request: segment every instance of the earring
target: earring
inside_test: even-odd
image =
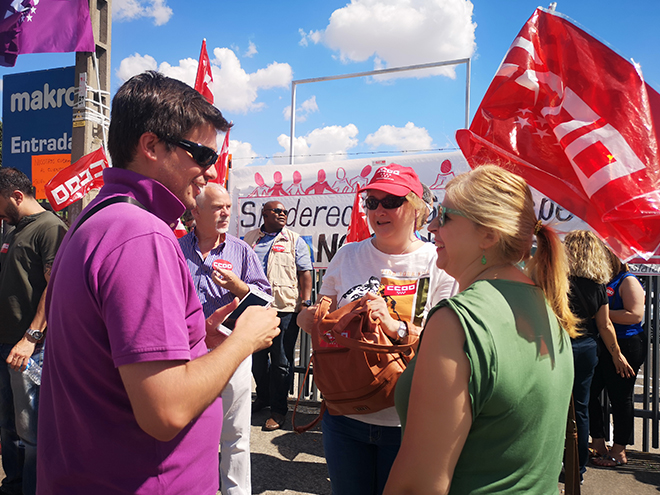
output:
[[[487,261],[485,254],[485,250],[483,250],[483,252],[481,260],[481,264],[484,265],[488,262]]]

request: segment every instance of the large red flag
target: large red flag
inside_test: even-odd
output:
[[[513,42],[478,109],[469,130],[458,130],[456,138],[472,168],[482,163],[508,161],[513,170],[546,196],[585,221],[624,259],[637,255],[647,258],[660,247],[660,161],[656,123],[660,115],[660,95],[644,82],[640,68],[626,60],[561,15],[538,8]]]
[[[227,184],[228,170],[229,146],[229,134],[230,130],[227,130],[219,156],[217,161],[215,165],[217,174],[217,178],[214,180],[209,181],[214,182],[219,184],[226,188]]]
[[[206,39],[203,40],[199,60],[194,89],[196,90],[204,96],[208,102],[212,104],[214,100],[212,89],[213,78],[211,68],[210,62],[206,47]]]
[[[45,186],[46,197],[55,211],[59,211],[78,200],[83,198],[83,196],[93,188],[101,188],[104,182],[102,177],[103,169],[108,167],[108,161],[102,147],[84,156],[74,163],[56,174]]]

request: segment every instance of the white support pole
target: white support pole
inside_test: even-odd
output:
[[[471,58],[468,58],[466,65],[466,92],[465,115],[465,128],[467,129],[469,128],[470,108],[470,98],[471,76]]]
[[[296,99],[296,92],[297,82],[292,80],[291,112],[290,136],[290,164],[293,165],[294,163],[294,150],[295,128],[295,119],[296,111],[295,113]]]

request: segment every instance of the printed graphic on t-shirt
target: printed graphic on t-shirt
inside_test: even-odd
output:
[[[352,302],[363,297],[366,293],[370,292],[374,294],[378,294],[380,289],[380,280],[376,277],[372,276],[367,283],[352,287],[343,294],[338,300],[338,307],[340,307],[347,303]]]
[[[368,292],[379,295],[385,299],[390,313],[395,320],[406,321],[418,324],[417,320],[421,321],[421,317],[428,292],[428,275],[412,279],[406,276],[400,277],[389,274],[379,279],[373,275],[367,283],[352,287],[338,299],[338,307],[361,298]]]

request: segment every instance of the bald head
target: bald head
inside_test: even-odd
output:
[[[277,201],[270,201],[263,204],[262,213],[264,225],[263,226],[265,231],[269,233],[275,233],[281,231],[287,222],[287,211],[281,202]]]
[[[192,211],[193,216],[195,219],[197,232],[204,236],[208,236],[225,234],[228,231],[232,204],[231,199],[226,189],[218,184],[214,183],[208,183],[202,190],[202,192],[195,198],[196,204]]]

